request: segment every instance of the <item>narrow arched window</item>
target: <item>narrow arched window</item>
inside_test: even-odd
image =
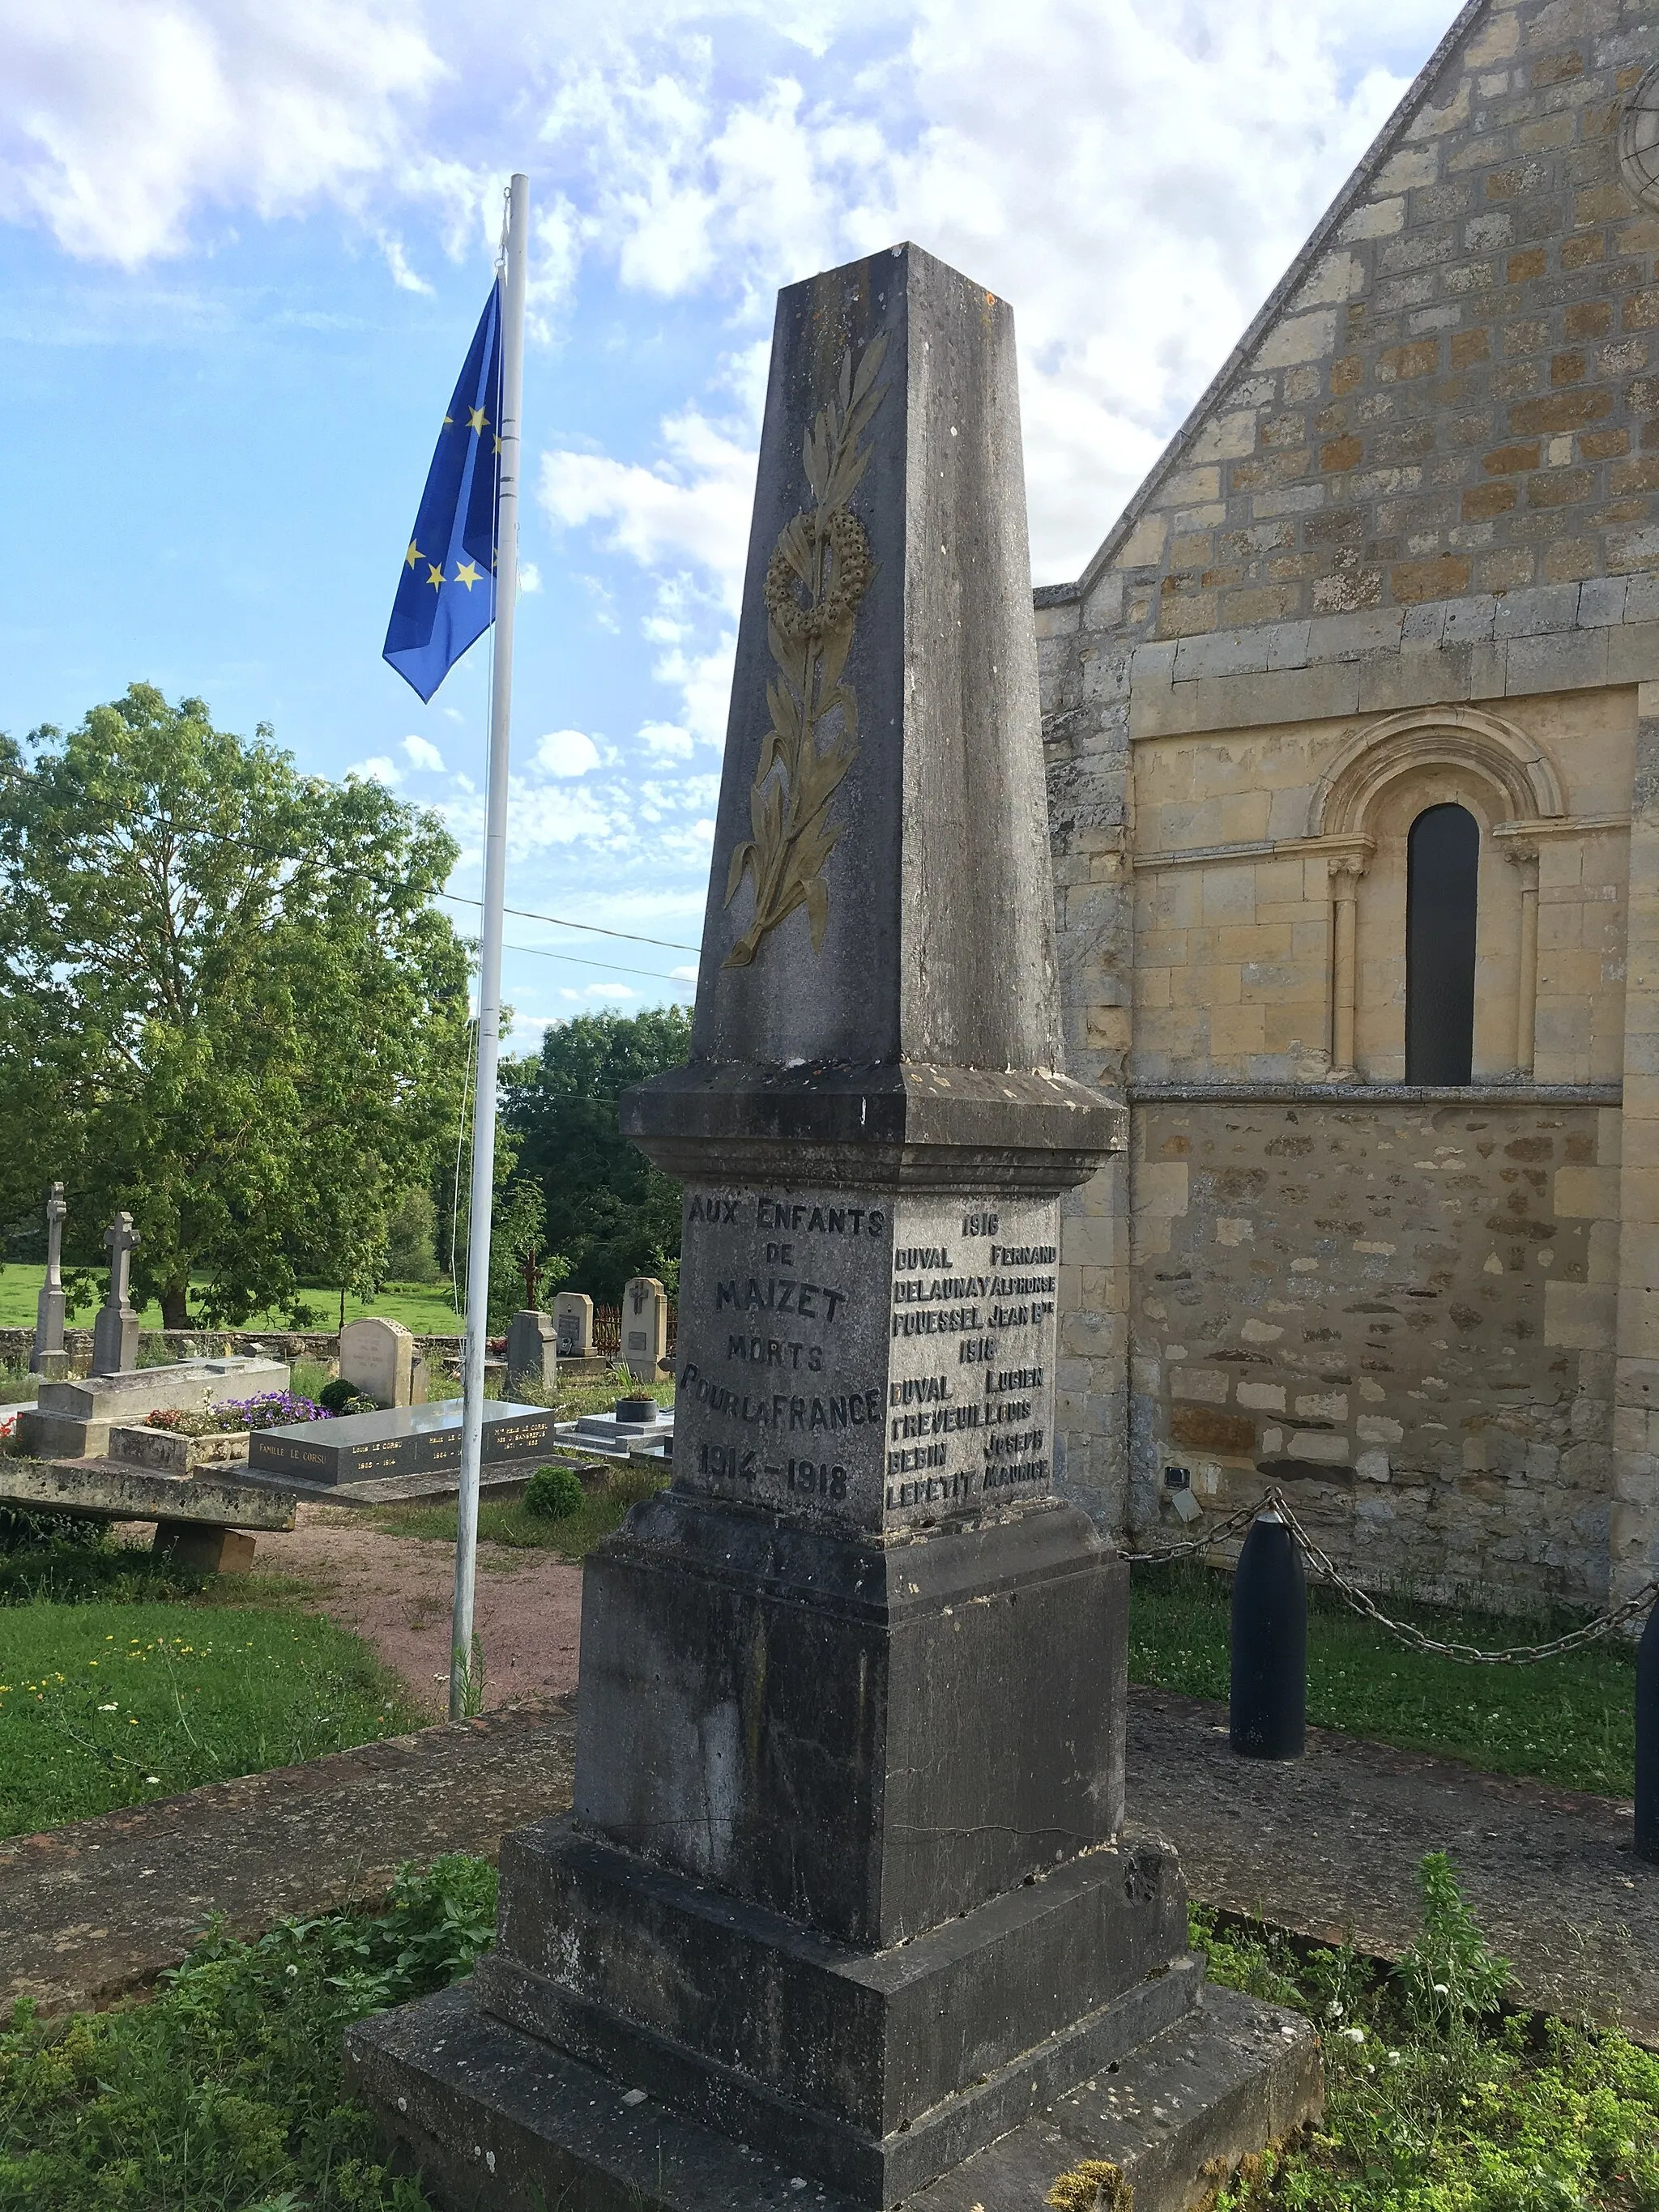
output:
[[[1408,848],[1407,934],[1406,1080],[1408,1084],[1465,1085],[1472,1081],[1480,830],[1474,817],[1460,805],[1442,804],[1426,809],[1412,824]]]

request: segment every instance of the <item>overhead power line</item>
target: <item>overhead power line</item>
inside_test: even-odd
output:
[[[592,960],[584,956],[557,952],[546,948],[507,944],[504,949],[589,968],[601,969],[608,972],[645,976],[651,980],[672,981],[683,988],[693,988],[691,979],[665,975],[659,971],[647,971]]]
[[[532,911],[507,907],[502,911],[519,918],[533,919],[559,927],[656,946],[696,953],[700,951],[700,946],[672,940],[665,940]],[[446,892],[435,895],[450,902],[479,907],[483,902],[477,899]],[[514,947],[515,951],[533,951],[538,948]]]

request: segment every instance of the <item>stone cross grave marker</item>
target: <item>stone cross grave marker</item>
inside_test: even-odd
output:
[[[1121,1146],[1121,1114],[1064,1068],[1012,319],[1006,304],[910,246],[793,286],[779,301],[689,1065],[623,1096],[622,1127],[684,1186],[672,1489],[644,1501],[585,1568],[574,1814],[503,1840],[499,1938],[467,1986],[350,2031],[353,2086],[434,2178],[460,2196],[487,2145],[502,2202],[647,2197],[663,2212],[787,2202],[808,2185],[834,2206],[1036,2206],[1064,2165],[1113,2156],[1109,2094],[1091,2094],[1087,2150],[1033,2117],[1107,2066],[1121,2066],[1124,2112],[1177,2102],[1192,2170],[1153,2191],[1159,2204],[1195,2197],[1199,2163],[1239,2137],[1240,2123],[1201,2124],[1212,2090],[1282,2132],[1310,2108],[1301,2075],[1273,2104],[1261,2054],[1285,2073],[1276,2018],[1241,2061],[1200,2000],[1179,1865],[1165,1846],[1122,1847],[1128,1571],[1057,1490],[1053,1438],[1060,1200]],[[1186,2073],[1167,2092],[1141,2055],[1168,2029]],[[975,2157],[1006,2158],[1026,2138],[1026,2166],[980,2183]]]
[[[656,1382],[659,1377],[659,1363],[667,1356],[667,1296],[662,1282],[654,1278],[635,1278],[625,1285],[622,1309],[621,1346],[622,1359],[636,1382]]]
[[[61,1263],[63,1231],[67,1212],[62,1182],[53,1182],[46,1207],[47,1244],[45,1281],[38,1299],[37,1321],[30,1363],[31,1371],[54,1379],[68,1372],[68,1357],[64,1348],[66,1299],[62,1283]]]
[[[590,1359],[593,1355],[593,1302],[586,1294],[571,1292],[556,1294],[554,1307],[558,1357],[568,1359]]]
[[[128,1212],[118,1210],[103,1240],[111,1254],[107,1297],[95,1317],[94,1334],[93,1372],[99,1375],[128,1371],[137,1367],[140,1322],[130,1297],[131,1255],[141,1241]]]
[[[350,1322],[339,1333],[338,1373],[362,1394],[377,1400],[382,1407],[401,1407],[423,1401],[425,1395],[425,1363],[417,1358],[413,1334],[403,1323],[373,1316]]]
[[[556,1385],[557,1352],[555,1328],[551,1316],[538,1310],[524,1310],[514,1316],[508,1329],[507,1355],[508,1391],[530,1384],[544,1390]]]

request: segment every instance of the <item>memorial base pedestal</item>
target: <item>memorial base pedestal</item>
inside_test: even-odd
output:
[[[671,2110],[628,2079],[601,2073],[485,2013],[469,1982],[422,2002],[359,2022],[347,2039],[352,2094],[376,2109],[397,2166],[419,2172],[428,2195],[459,2212],[778,2212],[785,2207],[849,2212],[881,2200],[829,2187],[793,2160],[768,2154]],[[1243,2156],[1283,2139],[1323,2109],[1318,2045],[1305,2020],[1227,1990],[1202,1986],[1200,2001],[1169,2026],[902,2202],[921,2212],[1042,2212],[1055,2179],[1088,2160],[1115,2165],[1133,2191],[1134,2212],[1191,2212]]]
[[[1108,2106],[1123,2069],[1206,2066],[1239,2112],[1243,2148],[1261,2147],[1273,2066],[1307,2040],[1261,2015],[1206,2008],[1200,1962],[1187,1952],[1187,1895],[1173,1851],[1121,1845],[1126,1570],[1076,1510],[1056,1504],[897,1545],[801,1528],[776,1516],[670,1493],[645,1504],[589,1559],[585,1585],[575,1813],[504,1839],[498,1936],[467,1990],[353,2032],[356,2091],[451,2192],[473,2185],[471,2159],[508,2160],[477,2189],[479,2205],[553,2204],[702,2209],[774,2201],[754,2191],[768,2172],[817,2191],[808,2202],[881,2208],[925,2201],[989,2147],[1033,2128],[1031,2159],[1049,2159],[1054,2112],[1084,2084]],[[642,2100],[678,2179],[650,2194],[629,2146],[645,2141]],[[1241,2058],[1235,2033],[1248,2021],[1261,2031]]]

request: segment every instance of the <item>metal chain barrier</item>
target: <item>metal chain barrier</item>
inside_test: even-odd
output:
[[[1659,1595],[1659,1580],[1650,1580],[1641,1590],[1599,1617],[1545,1644],[1494,1650],[1435,1638],[1422,1629],[1391,1619],[1365,1591],[1346,1577],[1306,1532],[1280,1490],[1271,1488],[1261,1504],[1243,1507],[1201,1536],[1169,1547],[1121,1554],[1133,1564],[1159,1564],[1207,1550],[1268,1510],[1277,1513],[1286,1523],[1314,1573],[1340,1593],[1346,1603],[1407,1645],[1424,1652],[1468,1664],[1522,1666],[1539,1662],[1591,1644],[1646,1613]]]
[[[1254,1504],[1241,1508],[1202,1534],[1185,1541],[1151,1550],[1139,1551],[1119,1550],[1119,1555],[1130,1564],[1160,1564],[1205,1552],[1235,1532],[1246,1528],[1264,1508]],[[1269,1501],[1278,1493],[1269,1492]]]

